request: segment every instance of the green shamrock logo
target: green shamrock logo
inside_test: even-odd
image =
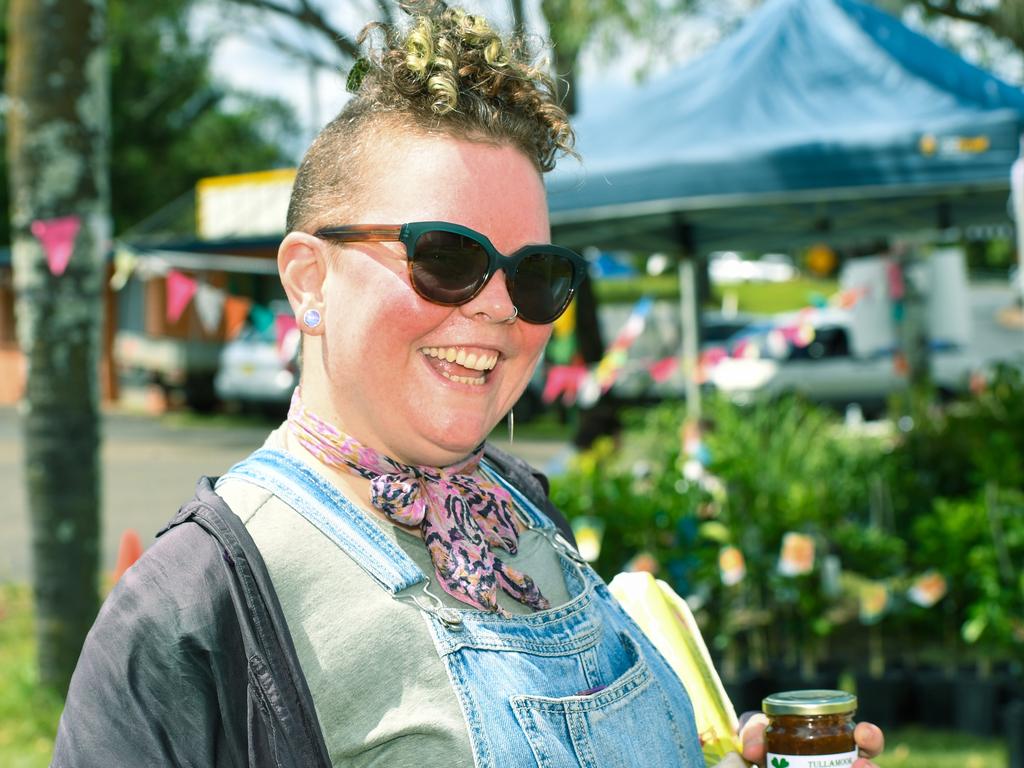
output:
[[[773,757],[771,761],[771,766],[774,768],[786,768],[790,765],[789,761],[784,758]]]

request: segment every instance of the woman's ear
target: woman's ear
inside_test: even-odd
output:
[[[323,240],[302,232],[291,232],[283,239],[278,252],[278,266],[280,278],[302,332],[317,334],[323,329],[320,322],[324,309],[324,285],[328,270],[326,245]]]

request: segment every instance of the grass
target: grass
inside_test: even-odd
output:
[[[783,283],[743,283],[715,286],[711,303],[715,307],[721,306],[724,295],[733,294],[737,297],[739,311],[754,314],[767,314],[797,310],[811,305],[815,296],[827,298],[838,291],[838,283],[834,280],[826,280],[801,277]],[[649,296],[655,299],[667,299],[678,300],[679,294],[678,278],[673,274],[654,277],[646,276],[624,279],[595,281],[594,286],[598,301],[604,303],[629,303],[637,301],[641,296]]]
[[[5,768],[43,768],[48,765],[62,704],[58,696],[39,689],[36,683],[30,591],[22,586],[0,585],[0,682],[0,763]],[[887,752],[875,761],[882,768],[1006,768],[1008,760],[1005,746],[1000,741],[920,729],[905,729],[887,733]]]
[[[715,292],[718,297],[717,305],[721,305],[721,298],[727,294],[735,294],[738,300],[738,311],[753,314],[770,314],[797,310],[810,306],[816,297],[827,298],[838,291],[838,282],[831,280],[814,279],[801,277],[790,281],[778,283],[740,283],[733,285],[716,287]]]
[[[1005,743],[996,740],[973,737],[958,733],[929,731],[918,728],[909,728],[887,734],[886,739],[887,745],[886,752],[874,761],[882,768],[1006,768],[1009,763]]]
[[[59,696],[38,687],[36,675],[33,626],[30,592],[27,588],[0,584],[0,682],[0,739],[0,764],[6,768],[40,768],[49,764],[57,724],[63,704]]]

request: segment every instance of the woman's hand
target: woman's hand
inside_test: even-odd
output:
[[[741,719],[740,738],[743,747],[742,756],[747,760],[763,766],[765,757],[764,732],[768,722],[767,716],[761,713],[755,713],[747,719]],[[880,754],[884,748],[884,736],[880,728],[870,723],[862,722],[857,724],[853,735],[862,756],[854,763],[853,768],[878,768],[870,759]]]

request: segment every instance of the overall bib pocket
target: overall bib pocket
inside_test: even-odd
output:
[[[632,663],[624,673],[605,687],[594,692],[560,698],[526,695],[511,696],[510,704],[532,750],[539,768],[693,768],[683,746],[683,735],[677,727],[666,698],[635,642],[624,633],[620,639]]]

